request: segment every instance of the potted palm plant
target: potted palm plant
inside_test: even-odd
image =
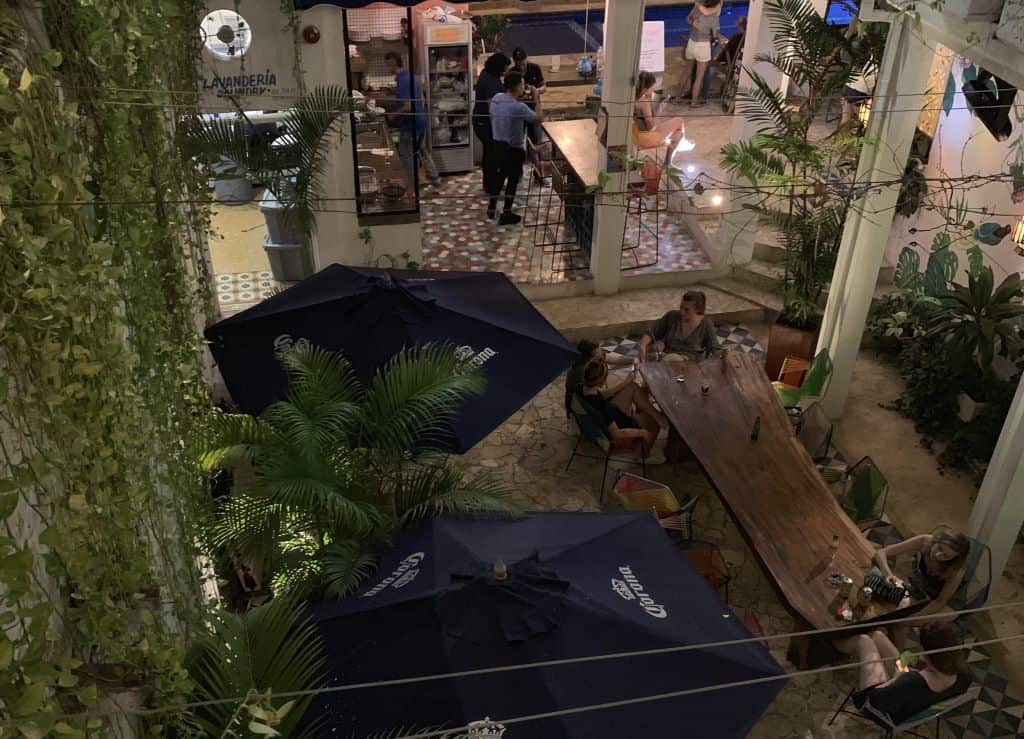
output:
[[[354,110],[354,101],[346,89],[339,86],[321,86],[298,98],[281,123],[286,134],[277,138],[253,134],[254,128],[246,119],[242,110],[234,120],[217,119],[198,129],[195,141],[202,155],[213,162],[221,176],[230,177],[244,176],[254,183],[262,183],[268,190],[263,202],[263,211],[268,220],[268,230],[282,240],[264,241],[275,281],[298,281],[312,274],[312,241],[316,226],[316,213],[324,207],[324,180],[328,151],[332,138],[342,137],[342,118]]]
[[[771,332],[766,367],[769,376],[776,376],[787,354],[810,359],[816,346],[822,294],[832,275],[847,211],[855,193],[841,183],[840,171],[854,161],[861,143],[858,121],[852,121],[823,138],[812,132],[812,123],[823,117],[826,109],[840,95],[852,77],[873,62],[872,44],[854,43],[839,28],[827,24],[810,3],[803,0],[772,0],[764,8],[775,38],[775,52],[757,56],[757,61],[772,68],[798,88],[803,96],[798,105],[789,103],[786,94],[755,69],[748,70],[752,85],[737,92],[737,111],[761,127],[750,140],[723,146],[721,163],[726,170],[752,183],[757,202],[745,205],[778,228],[785,249],[784,272],[782,277],[783,309]]]
[[[254,476],[247,488],[225,500],[218,512],[211,539],[243,560],[266,563],[264,578],[274,595],[291,594],[341,597],[352,591],[374,567],[374,555],[395,528],[418,518],[446,511],[511,510],[504,484],[486,475],[464,477],[461,468],[444,455],[429,452],[430,444],[466,397],[482,393],[484,381],[480,369],[467,367],[454,349],[427,346],[403,351],[364,388],[343,356],[316,348],[296,348],[280,356],[290,380],[286,399],[267,407],[259,417],[225,414],[216,418],[199,462],[208,470],[232,467],[243,460],[253,463]]]

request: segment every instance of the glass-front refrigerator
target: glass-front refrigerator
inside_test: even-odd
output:
[[[424,86],[427,102],[429,141],[433,160],[441,173],[465,172],[473,169],[473,136],[470,117],[472,105],[472,26],[469,22],[455,23],[438,23],[428,22],[424,24],[423,37],[424,61],[423,74],[429,83]]]

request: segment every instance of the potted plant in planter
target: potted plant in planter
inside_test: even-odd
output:
[[[756,70],[748,70],[753,86],[739,91],[736,101],[739,112],[762,127],[749,141],[726,144],[721,151],[723,168],[751,182],[759,201],[745,206],[760,214],[779,230],[785,250],[782,312],[771,332],[765,369],[770,376],[776,376],[787,354],[810,359],[816,346],[822,293],[831,277],[847,211],[855,193],[837,184],[837,172],[856,158],[861,142],[858,122],[852,121],[822,140],[813,140],[810,128],[856,73],[874,64],[874,44],[852,43],[842,30],[826,23],[810,3],[800,0],[773,0],[764,8],[775,37],[775,53],[758,56],[758,61],[774,67],[806,95],[799,105],[790,105],[785,95]]]
[[[987,399],[987,388],[1005,380],[996,366],[997,357],[1002,357],[1011,367],[1021,355],[1022,345],[1018,320],[1024,313],[1021,299],[1024,294],[1024,286],[1018,273],[1010,274],[995,288],[992,268],[986,265],[968,272],[968,285],[954,284],[939,297],[941,308],[935,316],[929,329],[929,335],[941,337],[951,349],[951,355],[962,357],[973,370],[967,377],[976,379],[957,396],[961,420],[969,422],[982,410]]]
[[[251,134],[254,127],[246,122],[242,110],[236,120],[214,120],[200,129],[195,141],[202,155],[215,162],[230,162],[232,176],[243,173],[253,182],[263,183],[268,191],[261,204],[271,233],[287,239],[285,244],[268,239],[264,244],[276,281],[298,281],[312,273],[312,240],[316,226],[316,211],[326,208],[323,198],[324,176],[330,139],[343,136],[341,125],[343,118],[354,110],[354,102],[347,90],[339,86],[325,86],[317,88],[297,99],[282,123],[286,134],[275,139]]]

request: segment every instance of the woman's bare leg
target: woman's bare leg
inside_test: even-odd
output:
[[[664,135],[671,135],[681,131],[684,127],[684,121],[682,117],[674,117],[670,119],[659,119],[659,121],[653,130]]]
[[[704,79],[707,68],[708,62],[704,62],[698,61],[696,64],[696,75],[693,83],[692,92],[692,104],[695,105],[699,103],[701,94],[703,90]]]
[[[882,657],[879,653],[878,647],[872,637],[866,634],[861,634],[844,639],[837,640],[832,642],[838,650],[853,657],[860,664],[858,689],[862,690],[887,681],[890,677],[881,661]]]
[[[900,652],[888,637],[884,631],[880,630],[874,630],[870,635],[881,658],[886,661],[883,664],[887,673],[890,674],[895,671],[895,661],[898,659]]]

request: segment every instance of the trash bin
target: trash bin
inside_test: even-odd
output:
[[[268,235],[264,237],[263,246],[269,262],[273,279],[280,282],[289,282],[300,281],[311,275],[312,271],[305,246],[300,243],[275,243]]]
[[[259,204],[260,209],[265,219],[270,241],[276,244],[298,244],[304,241],[303,235],[300,228],[294,223],[294,219],[286,219],[284,206],[270,189],[266,189]]]
[[[234,163],[227,161],[222,161],[212,166],[215,175],[214,186],[216,201],[228,205],[239,205],[251,201],[253,197],[253,189],[251,184],[245,177],[227,176],[238,171],[238,167]]]

